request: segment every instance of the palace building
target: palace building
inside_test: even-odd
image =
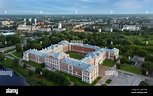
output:
[[[63,40],[57,44],[53,44],[50,46],[46,48],[41,50],[33,49],[28,50],[24,52],[23,53],[23,59],[27,61],[33,61],[40,64],[43,63],[45,63],[47,69],[52,70],[56,70],[61,71],[80,78],[85,82],[88,83],[92,83],[98,76],[99,70],[98,65],[102,64],[105,59],[109,59],[114,60],[116,57],[116,60],[119,56],[119,49],[115,48],[111,49],[103,48],[99,48],[101,47],[86,44],[74,42],[69,42],[65,40]],[[64,53],[67,51],[74,51],[79,53],[86,54],[85,57],[80,60],[74,59],[75,58],[70,58],[69,54]]]

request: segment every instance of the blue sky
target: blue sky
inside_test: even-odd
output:
[[[6,14],[4,13],[11,14],[41,14],[39,13],[46,14],[85,14],[112,14],[110,13],[117,14],[139,14],[146,13],[148,10],[148,13],[153,13],[153,9],[152,4],[153,4],[153,0],[0,0],[0,14]]]

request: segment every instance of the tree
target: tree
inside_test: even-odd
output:
[[[13,63],[15,66],[16,68],[18,66],[19,62],[19,60],[15,58],[13,61]]]
[[[45,67],[45,63],[42,63],[41,66],[43,69]]]
[[[26,68],[28,66],[25,64],[24,63],[23,68]]]
[[[70,84],[70,80],[67,76],[63,81],[63,85],[68,86]]]
[[[73,86],[81,86],[81,84],[80,83],[76,81],[76,83],[75,81]]]
[[[42,72],[43,76],[46,77],[48,76],[46,75],[50,72],[46,69],[45,68]]]
[[[33,43],[32,45],[31,43],[32,48],[34,48],[40,50],[42,48],[41,44],[37,43]]]
[[[43,70],[40,68],[36,68],[35,72],[38,74],[41,74],[39,73]]]
[[[33,71],[31,70],[28,71],[28,76],[32,76],[33,75]]]
[[[137,52],[137,55],[144,57],[147,55],[147,51],[142,49],[138,49],[140,50],[137,50],[136,54]]]
[[[13,44],[13,42],[12,41],[8,41],[7,45],[10,46],[14,45]]]
[[[114,61],[116,64],[117,61],[116,56],[114,56]]]
[[[4,53],[0,53],[0,61],[3,61],[5,57],[4,58]]]
[[[121,68],[121,64],[116,64],[116,68],[119,69]]]
[[[21,52],[22,51],[22,47],[20,43],[18,43],[14,46],[16,47],[16,52]]]
[[[23,48],[24,51],[28,50],[28,49],[27,45],[24,45]]]
[[[44,34],[41,32],[35,32],[34,35],[40,37]]]
[[[141,81],[139,85],[140,86],[149,86],[149,84],[147,82],[143,81]]]
[[[120,63],[123,64],[128,62],[126,58],[122,57],[124,58],[120,58]]]

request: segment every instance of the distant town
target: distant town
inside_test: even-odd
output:
[[[1,15],[0,16],[0,65],[6,68],[10,68],[11,69],[21,76],[25,77],[25,80],[28,84],[28,86],[152,86],[153,84],[153,18],[153,14],[110,14],[102,15],[98,14],[90,15],[84,14],[66,15]]]

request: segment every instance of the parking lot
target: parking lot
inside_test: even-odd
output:
[[[120,72],[118,72],[118,76],[110,76],[111,81],[112,80],[110,84],[108,85],[111,86],[137,86],[141,83],[140,82],[144,80],[145,79],[142,79],[138,77],[136,77],[132,75],[126,73]]]

